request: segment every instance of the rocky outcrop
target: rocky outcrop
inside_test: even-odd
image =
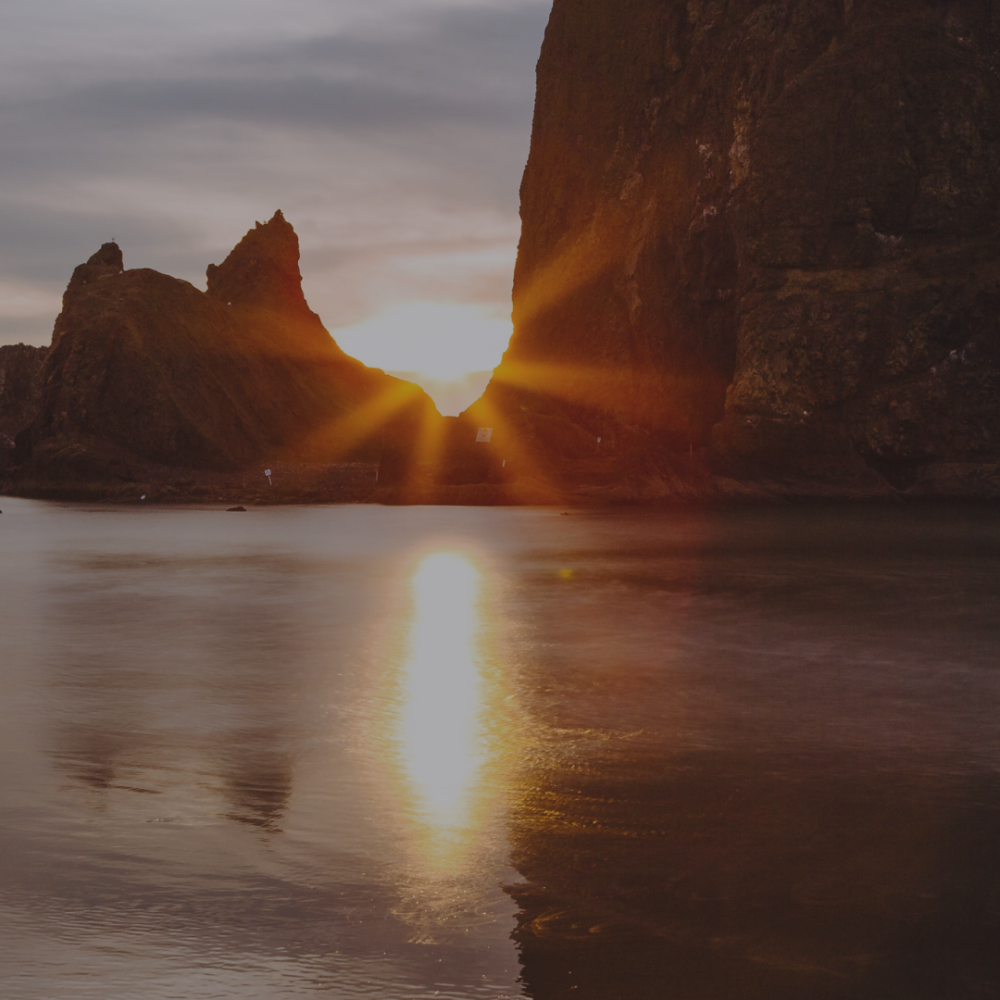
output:
[[[210,263],[207,269],[207,289],[208,295],[231,306],[248,307],[275,313],[285,319],[294,317],[316,329],[322,329],[318,316],[310,310],[303,293],[299,268],[299,248],[296,234],[279,209],[268,224],[257,223],[219,266]]]
[[[6,467],[16,436],[34,420],[40,403],[40,386],[38,377],[48,349],[21,344],[0,346],[0,469]]]
[[[302,296],[296,234],[279,212],[267,224],[257,224],[221,265],[210,267],[207,294],[186,282],[148,269],[124,270],[120,248],[108,243],[73,272],[42,374],[39,412],[29,429],[21,434],[15,454],[24,484],[109,483],[149,478],[149,465],[231,471],[278,459],[294,462],[377,461],[384,455],[403,462],[426,425],[441,420],[428,397],[416,387],[367,367],[342,353]]]
[[[18,344],[0,346],[0,434],[12,438],[32,422],[37,412],[40,400],[40,389],[38,377],[49,348]]]
[[[495,425],[502,450],[569,483],[662,482],[717,495],[725,483],[763,481],[789,493],[1000,495],[1000,77],[1000,14],[995,4],[969,0],[619,0],[555,0],[540,59],[532,147],[522,186],[523,229],[514,283],[514,339],[483,398],[465,417],[470,423]]]

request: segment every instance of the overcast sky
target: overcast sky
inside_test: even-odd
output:
[[[307,298],[331,330],[358,323],[407,301],[478,304],[483,314],[506,317],[518,230],[517,191],[530,137],[535,64],[551,0],[86,0],[3,0],[0,11],[0,342],[46,343],[71,269],[113,236],[123,247],[126,267],[151,267],[203,285],[206,264],[219,262],[249,227],[281,208],[299,233]]]

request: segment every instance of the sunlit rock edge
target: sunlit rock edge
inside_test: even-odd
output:
[[[991,4],[898,1],[795,0],[790,4],[573,0],[555,0],[541,53],[531,151],[522,186],[522,234],[514,281],[514,337],[483,398],[471,410],[472,423],[494,426],[493,446],[541,475],[595,498],[998,496],[1000,492],[1000,173],[1000,87],[997,76],[1000,16]]]

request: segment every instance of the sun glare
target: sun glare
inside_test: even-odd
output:
[[[392,914],[412,928],[411,942],[433,944],[442,928],[482,919],[482,900],[494,891],[497,861],[504,852],[509,777],[526,751],[526,736],[502,664],[497,579],[476,553],[448,546],[406,557],[401,590],[391,604],[391,623],[386,631],[387,669],[381,676],[375,739],[369,742],[379,754],[388,810],[399,833],[404,860],[399,879],[399,899]]]
[[[393,371],[418,373],[438,381],[459,381],[470,373],[492,370],[498,364],[511,337],[511,319],[497,316],[481,305],[417,301],[398,304],[363,322],[334,330],[334,338],[345,351],[367,365]]]
[[[400,731],[402,756],[420,813],[435,826],[447,828],[461,824],[468,794],[481,763],[482,749],[478,744],[482,696],[477,651],[479,572],[468,558],[459,553],[439,552],[426,556],[412,578],[414,612],[404,679],[404,702]]]
[[[399,912],[407,921],[422,926],[454,910],[454,886],[470,876],[469,864],[502,835],[498,819],[505,806],[507,776],[526,747],[514,697],[498,659],[500,625],[496,615],[497,583],[484,562],[474,552],[448,547],[423,552],[407,561],[399,598],[392,603],[392,623],[387,630],[388,667],[380,684],[379,710],[372,745],[378,748],[385,791],[408,854],[407,881],[413,897]],[[446,885],[451,887],[437,905],[433,900]]]

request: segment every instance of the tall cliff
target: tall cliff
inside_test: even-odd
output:
[[[276,459],[312,463],[411,452],[426,423],[441,420],[429,398],[415,386],[366,367],[343,353],[308,307],[300,287],[298,239],[279,211],[270,221],[251,230],[221,265],[208,267],[208,292],[150,269],[125,270],[119,246],[108,243],[75,270],[65,295],[41,378],[40,411],[30,428],[19,436],[15,455],[29,480],[45,482],[97,482],[134,477],[143,463],[210,469],[236,469]]]
[[[601,467],[611,479],[668,468],[684,474],[783,480],[808,493],[815,487],[967,495],[1000,493],[1000,78],[1000,3],[973,0],[555,0],[541,55],[531,151],[522,186],[523,229],[514,282],[514,339],[470,420],[496,424],[505,450],[572,482]]]

